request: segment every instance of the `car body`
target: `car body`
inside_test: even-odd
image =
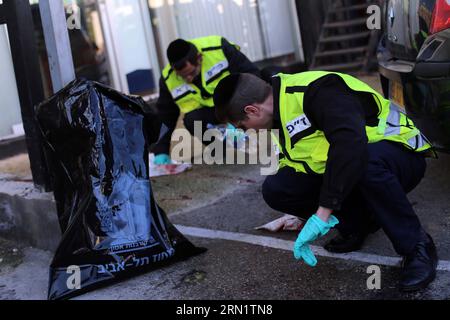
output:
[[[405,108],[406,112],[419,128],[438,150],[450,152],[450,0],[387,0],[384,9],[384,27],[385,33],[380,43],[377,56],[380,75],[384,94],[400,107]]]

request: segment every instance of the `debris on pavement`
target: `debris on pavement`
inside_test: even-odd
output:
[[[263,225],[255,228],[255,230],[264,230],[272,232],[289,231],[300,231],[302,228],[304,222],[296,216],[288,215],[287,214],[283,216],[270,222]]]
[[[192,169],[192,164],[186,163],[178,163],[172,160],[173,164],[161,165],[156,165],[153,163],[153,159],[154,155],[150,153],[149,159],[150,169],[150,177],[157,177],[162,176],[175,175],[188,171]]]

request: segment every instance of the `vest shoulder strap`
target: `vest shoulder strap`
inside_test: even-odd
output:
[[[167,64],[163,70],[162,72],[162,76],[165,82],[166,81],[167,81],[173,72],[174,71],[170,64]]]
[[[206,36],[208,37],[203,37],[190,40],[189,41],[195,45],[200,52],[204,52],[217,50],[221,50],[222,48],[222,37],[220,36]]]

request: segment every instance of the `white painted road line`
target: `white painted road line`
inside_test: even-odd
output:
[[[234,241],[273,248],[289,251],[292,251],[294,243],[293,241],[284,240],[271,237],[240,233],[215,230],[178,225],[174,226],[182,233],[187,236],[211,239],[217,239]],[[400,266],[401,258],[397,257],[383,256],[373,254],[358,252],[354,252],[342,254],[335,254],[327,251],[321,247],[311,245],[311,248],[317,256],[327,257],[361,262],[378,265],[393,266]],[[441,271],[450,271],[450,261],[440,260],[437,269]]]

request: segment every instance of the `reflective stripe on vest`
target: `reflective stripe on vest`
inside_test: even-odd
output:
[[[309,173],[323,174],[325,170],[329,145],[324,133],[313,126],[303,111],[303,100],[305,91],[310,83],[328,74],[335,74],[341,77],[350,89],[356,92],[366,92],[372,94],[378,107],[378,125],[373,127],[365,126],[369,144],[383,140],[387,140],[399,143],[416,152],[423,152],[431,149],[431,145],[401,109],[363,82],[348,75],[332,72],[312,71],[292,75],[278,74],[274,79],[274,96],[275,106],[279,111],[280,122],[282,126],[279,140],[275,140],[285,158],[280,159],[280,167],[289,166],[300,172]]]
[[[406,122],[405,126],[410,128],[409,137],[405,136],[405,139],[409,147],[414,150],[419,150],[430,144],[423,134],[413,125],[411,121],[401,110],[394,102],[390,102],[389,107],[389,113],[386,119],[386,128],[384,132],[384,136],[397,136],[402,134],[401,130],[402,126],[401,120],[403,116]]]
[[[222,37],[218,36],[210,36],[189,40],[194,44],[202,55],[202,65],[201,69],[202,85],[209,96],[202,96],[201,90],[193,84],[187,83],[174,72],[170,65],[166,66],[163,71],[163,77],[168,88],[175,102],[184,114],[203,107],[213,107],[213,92],[220,81],[229,74],[229,63],[222,49]]]

